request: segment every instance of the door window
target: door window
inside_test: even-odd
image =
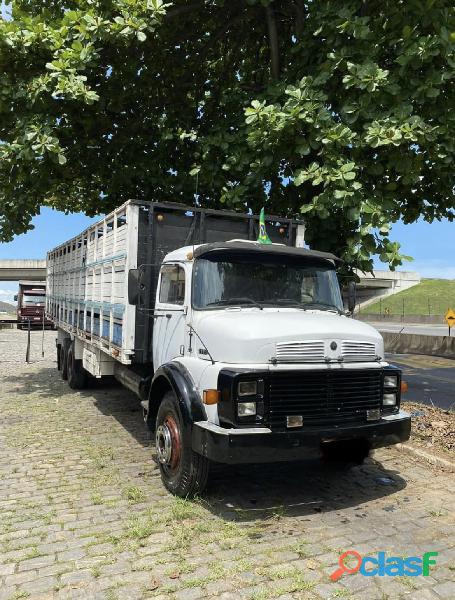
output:
[[[160,303],[183,305],[185,292],[185,273],[183,268],[178,265],[164,265],[161,270],[161,278],[159,298]]]

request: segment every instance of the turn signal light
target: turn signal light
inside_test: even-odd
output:
[[[203,393],[203,403],[207,405],[213,405],[218,403],[220,398],[220,393],[218,390],[214,389],[210,389],[208,390],[204,390]]]
[[[407,382],[403,381],[401,383],[401,393],[405,393],[408,392],[409,386]]]

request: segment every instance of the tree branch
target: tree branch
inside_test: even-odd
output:
[[[172,9],[166,12],[165,18],[170,18],[187,14],[200,9],[204,7],[202,3],[196,3],[198,4],[193,4]]]
[[[297,38],[300,38],[303,32],[305,16],[305,11],[304,2],[301,0],[296,0],[295,5],[295,11],[296,15],[295,20],[295,33]]]
[[[274,10],[270,4],[265,8],[267,21],[270,52],[270,72],[273,81],[278,81],[280,77],[280,63],[279,48],[277,27]]]

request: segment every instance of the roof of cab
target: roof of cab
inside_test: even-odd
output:
[[[228,251],[237,254],[253,253],[258,255],[263,254],[288,256],[306,258],[314,258],[332,261],[336,264],[341,264],[342,260],[330,253],[322,252],[299,247],[288,246],[281,244],[262,244],[257,242],[238,240],[205,244],[195,247],[194,254],[195,258],[207,255],[216,252]]]

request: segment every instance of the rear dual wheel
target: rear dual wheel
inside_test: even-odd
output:
[[[84,368],[81,360],[75,358],[75,352],[74,341],[72,342],[69,338],[65,338],[62,343],[57,346],[57,365],[63,380],[67,380],[69,387],[76,390],[83,389],[86,387],[88,380],[88,373]]]
[[[71,340],[69,338],[65,338],[62,343],[58,347],[58,355],[59,353],[58,361],[58,365],[61,375],[62,380],[68,380],[68,368],[67,364],[68,358],[68,351],[71,344]]]
[[[201,493],[206,488],[209,470],[209,460],[193,451],[191,445],[191,433],[188,428],[184,427],[183,420],[176,396],[173,392],[167,392],[164,396],[158,410],[156,422],[156,452],[163,484],[173,494],[182,497],[190,497]]]
[[[84,368],[81,360],[75,358],[75,351],[74,342],[72,342],[68,349],[67,358],[67,374],[68,384],[70,388],[77,390],[84,389],[87,385],[88,377],[88,373]]]

